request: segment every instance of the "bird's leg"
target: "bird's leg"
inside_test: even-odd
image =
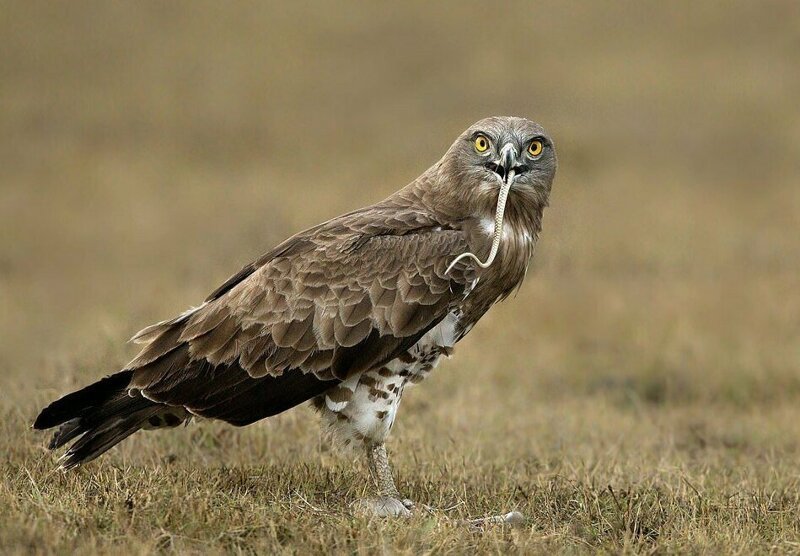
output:
[[[369,508],[375,516],[403,516],[410,515],[410,511],[414,509],[414,503],[408,499],[402,499],[393,479],[385,444],[367,445],[367,457],[370,473],[378,489],[378,497],[361,502],[362,506],[369,503]],[[514,511],[506,514],[490,516],[469,520],[459,521],[473,530],[481,530],[487,526],[494,525],[506,525],[519,526],[525,522],[524,516],[520,512]],[[435,512],[434,508],[422,505],[429,512]],[[398,503],[402,504],[403,508],[399,508]],[[392,509],[399,509],[399,511],[392,511]]]
[[[366,450],[369,469],[371,476],[377,487],[379,496],[389,496],[399,498],[400,496],[393,479],[391,468],[384,443],[367,446]]]
[[[385,444],[384,443],[366,445],[368,467],[373,480],[377,487],[378,496],[374,498],[363,499],[356,502],[356,509],[379,517],[394,516],[409,516],[414,505],[410,500],[401,498],[393,479]]]
[[[370,474],[377,488],[378,497],[360,499],[354,503],[354,508],[361,513],[381,517],[408,517],[415,508],[414,503],[408,499],[402,499],[393,479],[385,444],[366,444],[367,460]],[[468,526],[471,530],[479,531],[490,525],[504,525],[519,526],[525,522],[523,515],[516,511],[502,515],[498,515],[469,520],[455,520],[453,522]],[[423,505],[422,507],[429,512],[437,512],[434,508]]]

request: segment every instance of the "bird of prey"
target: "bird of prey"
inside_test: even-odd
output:
[[[454,346],[492,306],[520,286],[537,242],[557,165],[553,141],[540,125],[519,117],[489,117],[464,130],[440,160],[405,187],[380,202],[329,220],[291,237],[233,275],[197,307],[138,332],[132,340],[143,348],[125,368],[54,402],[41,411],[34,424],[35,429],[58,427],[48,447],[55,449],[74,441],[59,461],[68,470],[97,457],[138,430],[175,427],[196,417],[217,419],[241,427],[310,401],[343,444],[364,448],[378,496],[359,502],[360,507],[377,515],[408,515],[414,506],[396,489],[384,444],[392,428],[405,387],[423,381],[443,356],[451,356]]]

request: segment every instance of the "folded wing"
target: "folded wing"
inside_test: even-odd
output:
[[[463,297],[466,285],[474,279],[468,266],[462,264],[444,275],[450,261],[468,248],[460,231],[428,226],[405,229],[372,225],[366,231],[324,226],[297,236],[232,278],[199,308],[140,332],[133,340],[146,344],[141,352],[125,369],[134,372],[130,386],[152,401],[185,407],[195,414],[226,420],[235,424],[245,424],[308,400],[354,373],[379,366],[403,353],[450,312]]]

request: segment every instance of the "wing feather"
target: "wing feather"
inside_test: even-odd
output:
[[[358,372],[384,364],[411,347],[422,335],[444,318],[462,297],[466,285],[474,278],[466,265],[458,265],[449,276],[444,274],[449,262],[468,247],[462,232],[427,221],[414,211],[406,218],[406,229],[399,225],[397,216],[352,214],[295,236],[251,265],[245,267],[211,295],[204,305],[178,318],[146,329],[135,337],[147,344],[127,368],[134,372],[131,386],[155,401],[182,405],[194,412],[238,422],[248,421],[245,407],[257,403],[257,394],[263,396],[266,380],[275,388],[286,388],[287,402],[305,399],[302,390],[309,396]],[[279,392],[273,392],[272,407],[283,407]],[[225,404],[240,404],[240,409],[224,408]],[[391,229],[379,222],[393,222]],[[253,405],[251,412],[264,413]],[[301,375],[311,375],[315,378],[301,379]]]

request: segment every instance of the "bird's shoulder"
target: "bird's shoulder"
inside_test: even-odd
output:
[[[222,296],[261,270],[266,274],[287,274],[291,269],[312,266],[325,266],[334,267],[352,263],[355,257],[361,262],[357,269],[370,270],[369,263],[376,264],[378,260],[365,258],[369,255],[377,256],[380,250],[397,260],[415,250],[422,242],[428,245],[418,255],[432,255],[450,246],[456,249],[466,246],[467,237],[457,223],[447,222],[440,216],[407,198],[393,196],[386,200],[339,216],[295,234],[243,267],[212,292],[205,301],[211,301]]]

